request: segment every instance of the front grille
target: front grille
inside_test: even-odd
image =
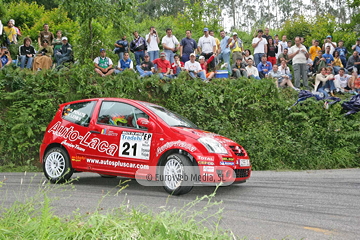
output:
[[[245,154],[239,146],[229,146],[234,153],[235,155],[240,156],[245,156]]]
[[[234,169],[234,177],[237,178],[244,178],[249,176],[250,170],[248,169]]]

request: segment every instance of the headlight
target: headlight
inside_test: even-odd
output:
[[[199,142],[203,144],[206,149],[211,153],[226,154],[228,153],[226,149],[223,146],[223,145],[216,140],[212,138],[205,137],[201,137],[203,138],[198,139]]]

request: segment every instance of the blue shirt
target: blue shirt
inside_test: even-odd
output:
[[[0,59],[1,61],[3,68],[8,62],[9,61],[7,56],[6,55],[3,55],[3,57],[2,55]]]
[[[268,61],[267,60],[266,64],[264,64],[261,62],[258,64],[257,68],[260,74],[261,71],[264,74],[268,74],[272,69],[272,63]],[[262,71],[265,69],[269,70],[266,72]]]
[[[354,51],[358,51],[356,52],[360,53],[360,46],[359,45],[353,45],[352,47],[356,46],[355,47]]]
[[[221,53],[226,53],[230,52],[230,47],[228,45],[229,36],[225,36],[220,42]]]
[[[181,46],[183,46],[183,54],[189,55],[189,54],[193,53],[196,48],[197,48],[197,44],[195,40],[191,38],[183,38],[180,43]]]
[[[333,61],[334,61],[333,55],[329,54],[326,54],[326,53],[321,56],[326,59],[326,63],[329,64]]]
[[[120,60],[120,68],[123,69],[129,69],[132,61],[129,57],[126,61],[123,59]]]
[[[336,50],[334,51],[338,51],[339,53],[340,58],[346,58],[347,50],[345,47],[338,47],[334,49]]]

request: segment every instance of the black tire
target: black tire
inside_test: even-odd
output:
[[[73,173],[73,170],[71,166],[69,157],[66,151],[63,149],[59,147],[54,147],[49,150],[45,155],[43,161],[43,170],[46,177],[48,179],[53,183],[62,183],[68,180],[69,180]]]
[[[117,176],[112,175],[98,174],[103,178],[116,178]]]
[[[193,187],[193,183],[191,179],[193,175],[192,167],[193,167],[189,158],[183,155],[179,154],[170,154],[167,158],[164,164],[160,169],[160,173],[162,178],[163,187],[165,191],[172,195],[180,195],[185,194],[191,191]],[[181,180],[174,181],[173,178],[167,178],[175,172],[170,168],[174,167],[175,165],[178,172],[174,174]]]

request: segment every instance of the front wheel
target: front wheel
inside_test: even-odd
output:
[[[163,186],[166,192],[173,195],[180,195],[185,194],[191,191],[193,187],[193,183],[191,180],[193,171],[192,170],[193,166],[189,158],[183,155],[179,154],[170,154],[167,158],[165,163],[161,170]]]
[[[53,183],[60,183],[64,182],[69,179],[72,176],[73,172],[67,152],[63,149],[59,147],[54,147],[49,150],[46,154],[43,161],[43,168],[45,176]]]

